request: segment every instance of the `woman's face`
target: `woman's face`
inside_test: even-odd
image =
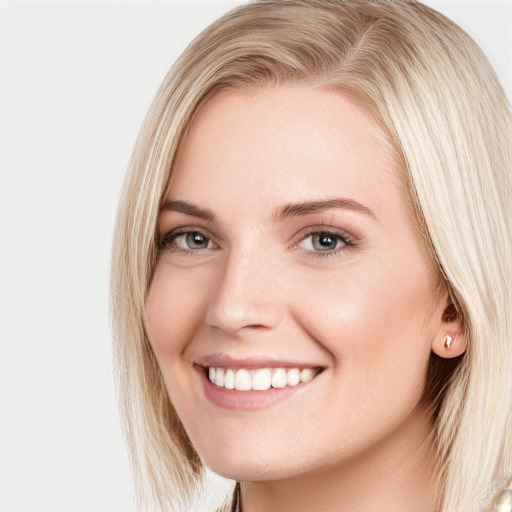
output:
[[[419,404],[432,344],[443,335],[442,314],[447,302],[438,294],[432,266],[421,245],[408,200],[397,177],[399,172],[379,130],[354,102],[336,93],[304,85],[247,93],[227,92],[214,97],[199,114],[181,148],[174,179],[159,219],[160,254],[146,303],[146,329],[172,402],[192,442],[204,462],[215,471],[230,478],[254,481],[288,477],[338,467],[393,445],[393,453],[409,449],[403,444],[420,431],[429,431]]]

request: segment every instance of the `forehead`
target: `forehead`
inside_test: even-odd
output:
[[[383,190],[398,189],[400,170],[394,153],[377,124],[353,99],[329,90],[302,85],[281,87],[249,92],[228,91],[215,95],[199,112],[181,146],[169,196],[194,194],[194,199],[207,202],[215,195],[230,192],[239,197],[259,195],[263,197],[286,201],[301,200],[307,198],[321,199],[332,194],[378,196]]]

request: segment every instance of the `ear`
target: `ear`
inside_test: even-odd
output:
[[[456,309],[452,302],[448,299],[446,299],[444,308],[441,314],[441,320],[437,334],[432,344],[432,351],[441,358],[451,358],[459,356],[466,351],[467,345],[461,316]]]

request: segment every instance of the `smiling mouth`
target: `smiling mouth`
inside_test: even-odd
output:
[[[294,387],[302,383],[306,383],[310,381],[323,370],[321,368],[269,368],[249,369],[239,368],[235,369],[216,367],[205,367],[205,374],[209,381],[220,388],[239,391],[265,391],[269,389],[282,389],[288,387]]]

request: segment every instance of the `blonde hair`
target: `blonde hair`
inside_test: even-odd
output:
[[[112,292],[117,378],[128,443],[140,497],[139,508],[164,509],[186,504],[201,482],[202,465],[171,404],[144,329],[144,303],[156,261],[156,228],[160,205],[172,179],[173,165],[180,145],[200,107],[220,90],[276,86],[286,83],[309,83],[334,89],[357,99],[379,124],[403,163],[404,173],[419,220],[451,298],[463,322],[469,349],[459,362],[435,385],[435,439],[438,467],[438,502],[441,512],[477,511],[489,497],[488,492],[512,471],[512,443],[511,244],[510,235],[511,119],[508,101],[484,54],[465,32],[443,16],[415,1],[329,0],[262,0],[237,8],[209,27],[191,44],[166,77],[155,98],[137,141],[119,208],[113,255]]]

